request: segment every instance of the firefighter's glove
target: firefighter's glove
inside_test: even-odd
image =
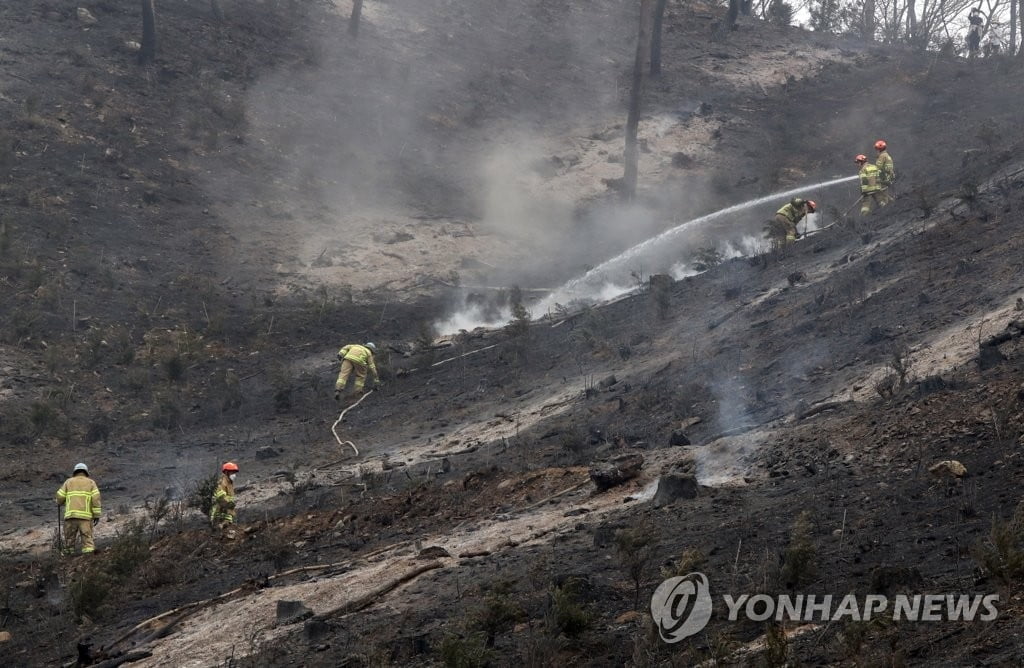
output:
[[[92,523],[94,527],[96,525],[100,522],[100,518],[96,517],[92,519]]]
[[[340,402],[342,397],[342,393],[340,389],[336,389],[334,393],[334,400]]]

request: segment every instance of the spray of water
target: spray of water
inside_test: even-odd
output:
[[[694,227],[712,222],[723,217],[772,201],[776,201],[812,190],[818,190],[857,179],[859,176],[854,175],[775,193],[741,203],[680,224],[653,237],[600,264],[579,277],[571,280],[553,292],[536,307],[539,312],[545,312],[559,302],[564,302],[574,299],[591,299],[608,284],[607,275],[617,271],[656,248],[661,248],[685,232],[690,232]],[[603,290],[607,300],[607,290]]]
[[[772,201],[777,201],[810,191],[815,191],[857,179],[857,174],[774,193],[738,204],[682,223],[642,242],[559,287],[533,307],[530,311],[536,316],[541,316],[554,309],[556,304],[570,302],[574,300],[607,301],[628,292],[633,289],[625,268],[657,250],[663,252],[667,245],[683,234],[692,232],[699,226],[708,224],[727,216]],[[501,314],[501,322],[482,319],[478,308],[471,307],[436,324],[438,331],[445,333],[481,326],[493,326],[503,324],[509,320],[506,313]],[[752,254],[762,249],[761,242],[755,238],[747,236],[740,241],[740,248],[726,245],[726,257]],[[683,263],[675,263],[668,270],[676,279],[701,273]]]

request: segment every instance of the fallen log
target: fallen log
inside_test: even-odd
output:
[[[798,421],[803,420],[821,413],[827,411],[840,408],[848,404],[853,403],[852,401],[833,401],[819,404],[811,407],[797,414],[795,419]]]
[[[554,499],[577,490],[589,484],[590,480],[588,479],[573,486],[551,495],[527,507],[514,511],[520,513],[528,511],[545,504]]]
[[[310,619],[317,621],[326,621],[332,617],[339,616],[356,612],[372,605],[379,599],[403,584],[412,580],[426,572],[441,568],[445,565],[439,561],[434,561],[417,567],[402,575],[381,585],[364,595],[335,608],[316,615]]]
[[[141,622],[133,627],[109,644],[106,649],[107,652],[124,642],[140,631],[152,629],[154,624],[168,617],[179,614],[179,617],[158,628],[135,645],[140,646],[166,635],[187,616],[194,614],[209,606],[226,600],[245,591],[252,589],[252,584],[248,583],[242,586],[221,594],[217,596],[183,605],[164,612]],[[348,566],[357,561],[378,555],[391,549],[395,549],[411,542],[407,541],[376,550],[360,557],[339,562],[298,567],[265,578],[267,582],[273,581],[295,574]]]

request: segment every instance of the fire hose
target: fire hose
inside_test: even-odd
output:
[[[367,397],[375,391],[373,390],[369,390],[354,403],[344,409],[340,414],[338,418],[334,423],[331,428],[333,434],[340,446],[349,445],[353,450],[355,455],[358,456],[359,452],[353,441],[342,441],[336,430],[337,425],[341,422],[348,411],[357,406]]]

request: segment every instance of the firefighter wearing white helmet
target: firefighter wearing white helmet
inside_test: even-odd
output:
[[[364,344],[349,344],[339,350],[338,357],[341,362],[341,368],[335,386],[335,399],[339,401],[350,377],[354,372],[355,378],[353,386],[353,395],[362,392],[368,374],[372,375],[374,384],[379,385],[379,377],[374,358],[376,347],[374,343],[370,342]]]
[[[93,527],[98,522],[101,515],[101,501],[100,492],[95,482],[90,478],[87,466],[83,463],[77,463],[72,474],[57,491],[55,499],[58,506],[64,506],[65,553],[72,553],[77,541],[81,538],[81,554],[89,554],[94,552]]]

